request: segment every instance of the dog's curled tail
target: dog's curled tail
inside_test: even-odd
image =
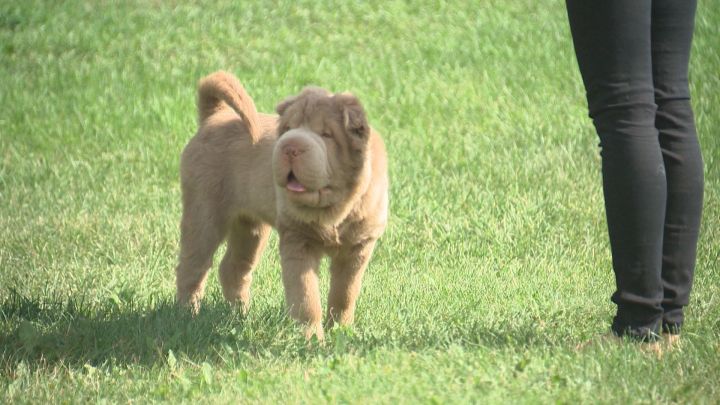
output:
[[[223,107],[223,103],[226,104],[236,112],[242,119],[246,125],[253,143],[259,140],[260,134],[257,111],[253,101],[236,77],[229,73],[222,71],[218,71],[207,76],[200,80],[198,87],[198,111],[200,123],[204,122],[207,118]]]

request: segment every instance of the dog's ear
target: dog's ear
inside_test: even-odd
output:
[[[299,96],[291,96],[289,97],[288,97],[277,105],[275,110],[278,114],[279,115],[283,115],[288,108],[297,101],[298,97]]]
[[[342,93],[334,96],[340,105],[342,113],[343,124],[346,130],[350,133],[361,138],[365,138],[369,133],[370,128],[367,119],[363,106],[355,96],[349,93]]]

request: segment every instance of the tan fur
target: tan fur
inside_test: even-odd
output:
[[[234,76],[224,72],[217,72],[203,79],[199,84],[198,101],[200,128],[182,153],[180,170],[183,202],[179,264],[176,268],[178,301],[198,310],[212,256],[222,242],[227,240],[227,251],[220,265],[220,280],[225,298],[247,310],[250,303],[250,286],[253,268],[259,260],[272,226],[278,230],[283,281],[289,314],[304,325],[306,338],[315,335],[323,339],[322,315],[317,274],[322,255],[331,257],[331,276],[326,325],[351,323],[364,272],[370,259],[376,241],[384,231],[388,213],[388,181],[385,148],[379,135],[368,125],[365,113],[358,99],[349,93],[333,94],[318,88],[307,88],[298,95],[288,98],[276,107],[280,116],[256,113],[254,103]]]
[[[250,136],[254,143],[259,137],[259,126],[256,108],[252,99],[246,92],[244,88],[236,78],[226,72],[219,71],[201,80],[198,87],[198,101],[199,123],[202,125],[207,118],[222,109],[224,103],[231,108],[242,117],[247,127]]]

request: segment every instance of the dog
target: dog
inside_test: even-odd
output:
[[[183,150],[180,162],[182,211],[179,262],[176,269],[177,300],[197,313],[213,255],[223,241],[227,241],[227,249],[219,267],[219,277],[224,297],[245,312],[249,309],[252,273],[261,255],[273,226],[278,234],[285,299],[290,316],[302,324],[305,337],[324,338],[318,277],[319,263],[324,255],[330,256],[330,284],[325,327],[352,323],[363,276],[377,241],[384,231],[388,216],[388,178],[385,146],[379,134],[369,126],[364,108],[358,99],[350,93],[331,93],[318,87],[309,87],[277,104],[277,115],[258,113],[253,101],[238,80],[230,73],[218,71],[202,79],[198,87],[199,129]]]

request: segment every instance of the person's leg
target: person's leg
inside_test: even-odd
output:
[[[609,0],[603,1],[567,0],[567,9],[578,63],[586,90],[590,116],[600,139],[604,196],[612,256],[617,288],[611,299],[617,304],[617,312],[612,327],[614,333],[643,339],[653,338],[661,329],[663,290],[661,280],[661,262],[666,199],[667,195],[664,165],[655,124],[656,109],[652,75],[651,44],[651,0]]]
[[[662,262],[663,302],[663,331],[678,334],[684,320],[683,307],[688,305],[694,270],[703,199],[703,164],[692,113],[688,80],[688,67],[694,24],[696,0],[677,1],[673,0],[652,0],[652,52],[655,101],[658,106],[655,125],[659,132],[659,138],[665,165],[668,191]]]

